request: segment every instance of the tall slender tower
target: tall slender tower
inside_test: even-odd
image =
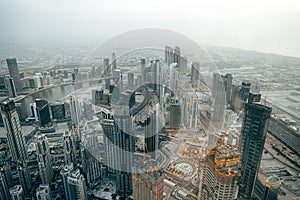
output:
[[[5,86],[7,90],[9,93],[9,97],[14,98],[18,95],[17,94],[13,78],[11,76],[7,75],[4,78]]]
[[[25,140],[23,135],[22,135],[20,122],[18,114],[16,110],[15,104],[14,101],[5,101],[0,104],[2,113],[2,117],[4,124],[6,132],[9,147],[12,157],[14,161],[23,161],[27,158],[25,146]]]
[[[110,76],[112,72],[111,69],[110,65],[110,61],[109,58],[105,58],[103,61],[104,69],[104,75],[106,76]]]
[[[181,58],[180,47],[175,47],[174,52],[174,62],[176,62],[179,69],[180,69],[181,65],[180,67],[181,62]]]
[[[75,167],[77,166],[76,155],[76,150],[75,135],[72,133],[68,131],[65,131],[63,135],[63,142],[64,156],[65,162],[66,164],[73,163]]]
[[[48,184],[43,184],[39,185],[39,186],[36,191],[36,196],[37,200],[51,200],[51,192],[50,188]]]
[[[157,104],[155,109],[152,110],[147,117],[145,121],[146,126],[145,127],[145,153],[147,153],[152,157],[150,158],[154,160],[156,159],[156,155],[158,148],[158,116],[159,104]]]
[[[179,93],[177,92],[179,79],[178,67],[177,63],[171,63],[170,66],[170,74],[169,87],[176,96]]]
[[[51,183],[53,175],[51,158],[48,144],[48,140],[46,136],[43,134],[39,133],[37,134],[36,143],[36,149],[38,164],[39,168],[40,176],[42,180],[43,184],[47,184]]]
[[[12,78],[13,78],[16,90],[18,91],[22,91],[22,85],[20,79],[19,71],[17,63],[16,58],[7,58],[6,60],[8,68],[9,73]]]
[[[262,154],[266,138],[269,120],[272,108],[258,104],[247,103],[245,106],[245,115],[243,123],[241,136],[241,140],[239,148],[242,153],[241,160],[242,171],[239,192],[239,199],[252,199],[254,192],[255,185],[257,178],[258,171],[259,171]]]
[[[41,128],[42,127],[44,127],[49,125],[51,124],[50,109],[49,111],[48,101],[41,99],[37,99],[35,100],[37,112]]]
[[[25,198],[23,189],[21,185],[15,185],[14,187],[10,189],[10,193],[11,197],[12,200],[24,200]]]
[[[231,102],[231,95],[232,79],[233,79],[232,74],[228,73],[224,76],[222,76],[222,78],[224,82],[225,89],[226,95],[226,101],[229,106]]]
[[[112,71],[111,69],[112,73],[116,68],[116,55],[114,51],[112,54]]]
[[[197,88],[198,86],[198,82],[200,79],[200,64],[198,63],[194,63],[192,64],[191,73],[191,83],[193,88]]]
[[[71,163],[67,165],[62,169],[61,174],[63,177],[65,193],[65,199],[70,200],[86,200],[87,198],[86,187],[85,180],[83,176],[80,172],[79,169],[73,169],[73,167],[72,163]]]
[[[30,195],[30,191],[32,186],[31,175],[30,175],[28,167],[27,162],[23,161],[24,162],[18,162],[18,169],[17,167],[18,174],[20,185],[21,185],[23,190],[26,195]]]
[[[13,186],[12,185],[12,178],[11,173],[7,173],[9,170],[8,169],[9,165],[8,167],[7,163],[1,163],[0,168],[0,199],[10,199],[9,187]]]
[[[132,179],[131,175],[133,155],[135,147],[134,138],[132,135],[132,122],[129,113],[129,106],[116,106],[114,116],[114,120],[106,119],[102,121],[102,125],[105,137],[104,136],[104,141],[105,149],[109,150],[110,154],[105,156],[106,162],[108,168],[111,172],[115,171],[116,177],[117,187],[117,191],[120,195],[125,196],[132,194]]]
[[[75,99],[77,98],[71,95],[70,98],[70,106],[71,118],[71,122],[73,126],[78,127],[79,124],[81,120],[81,112],[80,105],[78,101],[78,99]]]
[[[219,73],[214,73],[213,76],[213,81],[212,96],[214,100],[213,103],[213,110],[211,122],[211,126],[212,130],[219,131],[223,128],[225,117],[226,97],[224,82],[223,82],[222,78]]]

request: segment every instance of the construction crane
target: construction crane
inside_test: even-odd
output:
[[[269,92],[271,84],[271,83],[270,81],[266,90],[266,94],[265,95],[263,100],[262,98],[262,105],[266,106],[267,102],[267,99]]]

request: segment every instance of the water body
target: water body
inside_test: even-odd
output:
[[[84,82],[82,83],[73,83],[62,85],[55,86],[50,88],[43,89],[36,92],[28,95],[20,100],[16,101],[16,103],[21,103],[23,108],[27,108],[23,110],[29,115],[30,113],[30,103],[34,103],[36,99],[44,99],[50,102],[56,101],[65,97],[69,95],[76,90],[78,90],[90,86],[89,82]]]

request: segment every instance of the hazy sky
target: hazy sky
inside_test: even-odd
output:
[[[186,35],[197,42],[213,45],[240,48],[300,57],[300,0],[180,0],[81,0],[0,0],[0,41],[24,41],[39,40],[96,41],[100,42],[119,33],[129,30],[148,27],[169,29]]]

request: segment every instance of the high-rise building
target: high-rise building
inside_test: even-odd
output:
[[[180,47],[175,47],[174,52],[174,61],[173,62],[177,63],[178,68],[180,69],[181,65],[180,67],[181,61],[181,56]]]
[[[169,128],[172,129],[179,129],[181,124],[181,109],[180,104],[178,99],[171,99],[169,113]]]
[[[23,135],[21,131],[21,127],[19,118],[15,105],[14,101],[5,101],[0,104],[1,108],[2,117],[4,124],[6,134],[11,155],[14,161],[23,161],[27,159],[26,151],[25,146],[25,140]]]
[[[132,72],[128,72],[127,74],[128,78],[127,76],[128,80],[128,86],[131,90],[134,86],[134,73]]]
[[[74,169],[73,164],[74,163],[68,163],[70,164],[66,164],[61,170],[60,173],[62,177],[63,181],[64,189],[64,195],[66,200],[68,198],[70,194],[69,195],[70,191],[68,189],[68,183],[67,179],[69,175],[73,170]]]
[[[73,126],[78,127],[81,120],[81,112],[80,105],[78,101],[74,96],[70,95],[70,106],[71,118],[71,122]]]
[[[278,198],[278,196],[281,185],[282,180],[280,180],[280,177],[275,176],[265,177],[261,174],[259,172],[255,187],[254,196],[253,200],[277,200]]]
[[[11,98],[15,98],[17,96],[17,92],[15,86],[14,81],[12,77],[8,75],[5,75],[4,80],[5,84],[5,88],[6,88],[9,94],[10,99]]]
[[[171,48],[172,47],[166,46],[165,47],[165,63],[170,64],[171,62],[170,54]]]
[[[156,153],[158,149],[158,126],[158,119],[159,105],[158,103],[152,111],[151,110],[148,116],[147,116],[144,125],[145,123],[145,153],[147,153],[152,157],[150,158],[156,160]]]
[[[36,103],[30,103],[30,112],[32,119],[33,117],[35,121],[38,121],[38,116],[36,107]]]
[[[25,197],[22,186],[20,185],[15,185],[14,187],[9,190],[10,191],[11,199],[12,200],[25,200]]]
[[[48,101],[41,99],[37,99],[35,100],[37,112],[39,121],[40,127],[45,127],[51,125],[51,119],[50,112],[48,104]]]
[[[5,85],[5,78],[2,74],[0,77],[0,89],[5,89],[6,88]]]
[[[187,57],[181,57],[180,61],[180,65],[179,72],[182,74],[186,74],[187,72]]]
[[[86,181],[87,186],[92,187],[96,184],[103,178],[102,175],[102,168],[100,160],[99,162],[99,157],[96,156],[98,155],[93,155],[98,153],[96,152],[92,152],[94,153],[90,152],[94,150],[96,151],[96,148],[91,147],[92,149],[93,150],[89,149],[89,147],[81,146],[81,152],[80,152],[82,163],[82,171]],[[97,139],[97,137],[95,137],[91,139],[95,141],[93,142],[98,142]]]
[[[239,149],[242,153],[241,160],[242,171],[241,172],[241,178],[239,192],[239,199],[252,199],[254,191],[255,184],[260,166],[261,159],[263,151],[266,138],[269,120],[271,113],[271,108],[264,105],[247,103],[245,106],[245,116],[243,122],[242,130],[241,135],[241,139],[239,145]]]
[[[239,113],[241,109],[241,103],[240,90],[240,86],[238,85],[233,84],[232,87],[231,101],[231,105],[230,106],[235,113]]]
[[[157,61],[156,59],[153,67],[154,83],[153,81],[154,85],[154,90],[158,92],[159,95],[159,86],[161,83],[161,69],[160,62],[157,58]]]
[[[236,147],[226,144],[224,138],[220,138],[217,144],[214,148],[210,150],[206,156],[202,161],[201,167],[202,179],[200,184],[199,193],[199,199],[204,200],[216,199],[221,200],[236,199],[238,192],[238,186],[240,175],[239,165],[240,161],[240,155]]]
[[[9,168],[11,167],[7,164],[9,163],[1,163],[0,168],[0,199],[5,199],[10,200],[10,197],[9,188],[12,187],[13,182],[12,177],[12,175]]]
[[[212,88],[213,106],[213,111],[211,121],[211,126],[210,126],[212,130],[219,131],[223,128],[224,124],[225,117],[226,99],[226,95],[224,83],[219,73],[213,73],[213,84]]]
[[[8,68],[9,74],[13,79],[15,87],[17,91],[17,92],[22,91],[22,86],[20,78],[19,71],[17,63],[16,58],[7,58],[6,60]]]
[[[144,83],[145,81],[145,73],[146,61],[143,57],[141,60],[141,69],[142,79],[142,83],[140,85]]]
[[[43,184],[39,185],[39,186],[36,191],[36,196],[37,200],[51,200],[51,192],[50,188],[48,184]]]
[[[232,79],[233,79],[232,74],[228,73],[226,75],[222,76],[222,77],[224,84],[226,95],[226,99],[227,105],[230,105],[231,99],[231,95]]]
[[[74,169],[67,174],[65,188],[66,196],[64,197],[68,200],[85,200],[87,199],[86,186],[85,180],[79,169]]]
[[[142,163],[136,163],[136,171],[133,176],[132,181],[133,179],[133,199],[152,200],[162,200],[164,196],[163,197],[164,177],[164,173],[162,169],[156,166],[156,162],[152,161],[150,157],[146,155],[139,155],[140,159],[136,159],[137,161]]]
[[[113,51],[112,56],[112,71],[111,69],[112,73],[117,67],[116,66],[116,55]]]
[[[109,58],[105,58],[103,61],[104,71],[104,76],[110,76],[113,71],[111,71],[110,62]]]
[[[29,195],[32,185],[31,175],[29,171],[28,165],[26,161],[22,161],[24,162],[18,162],[17,165],[17,169],[19,181],[20,185],[21,185],[25,195]]]
[[[132,121],[129,112],[129,106],[116,106],[114,109],[114,120],[106,119],[102,120],[102,125],[104,133],[104,144],[106,152],[109,152],[105,156],[105,163],[108,167],[108,170],[112,172],[115,171],[116,182],[117,184],[117,191],[120,195],[125,196],[132,194],[132,185],[131,172],[132,168],[133,154],[135,147],[135,138],[132,134]]]
[[[76,153],[76,146],[75,135],[72,133],[68,131],[65,131],[63,135],[63,144],[64,156],[64,160],[66,164],[73,163],[75,167],[77,166]]]
[[[191,73],[191,84],[193,88],[197,88],[198,87],[198,83],[200,79],[200,64],[198,63],[194,63],[192,64]]]
[[[245,106],[245,105],[247,102],[249,95],[251,87],[251,83],[249,81],[245,80],[244,82],[243,80],[240,91],[240,96],[242,105],[241,105],[243,109]]]
[[[52,102],[50,106],[52,117],[53,120],[57,120],[60,121],[65,119],[65,110],[64,103],[56,102]]]
[[[175,95],[176,97],[178,94],[178,88],[179,76],[178,67],[177,63],[171,63],[170,66],[169,84],[170,91],[171,90]]]
[[[192,128],[197,128],[198,126],[198,122],[199,110],[200,112],[199,108],[198,101],[199,98],[195,92],[188,103],[188,112],[187,116],[189,119],[188,118],[189,127]]]
[[[50,152],[47,138],[44,134],[38,133],[36,137],[36,150],[37,158],[39,169],[40,176],[43,184],[47,184],[51,183],[53,175],[52,165]]]

